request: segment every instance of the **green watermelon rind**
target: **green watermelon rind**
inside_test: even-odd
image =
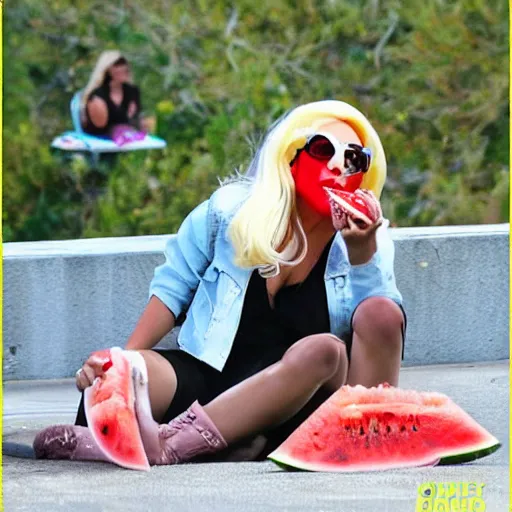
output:
[[[299,472],[313,472],[313,470],[308,469],[294,466],[292,465],[287,465],[287,464],[269,456],[268,458],[273,462],[280,468],[290,472],[296,471]]]
[[[496,442],[490,446],[479,448],[473,451],[450,455],[451,456],[442,457],[438,465],[448,465],[466,463],[489,455],[497,451],[501,447],[501,443],[496,440]]]

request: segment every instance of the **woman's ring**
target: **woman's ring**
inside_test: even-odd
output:
[[[79,377],[83,371],[83,368],[79,368],[81,369],[77,370],[76,375],[75,373],[76,377]]]

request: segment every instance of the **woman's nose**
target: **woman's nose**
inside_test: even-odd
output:
[[[326,166],[324,166],[321,171],[320,174],[320,178],[321,180],[325,180],[334,179],[342,175],[342,171],[337,167],[332,167],[334,168],[330,169]]]

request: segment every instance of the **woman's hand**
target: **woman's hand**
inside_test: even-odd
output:
[[[381,218],[370,225],[357,223],[347,215],[347,226],[341,232],[346,244],[349,258],[351,265],[360,265],[368,262],[373,256],[377,250],[376,233],[377,229],[382,225],[383,219]]]
[[[110,357],[101,356],[95,351],[87,360],[83,365],[76,373],[76,385],[79,391],[82,391],[93,384],[95,378],[102,376],[108,367],[110,361]]]
[[[156,123],[156,119],[153,115],[148,117],[142,117],[140,121],[140,128],[141,130],[146,132],[147,133],[152,133],[155,131]]]

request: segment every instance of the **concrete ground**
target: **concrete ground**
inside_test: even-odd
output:
[[[469,464],[372,473],[348,474],[285,472],[270,462],[192,464],[179,466],[153,467],[149,473],[135,472],[104,463],[30,460],[3,455],[3,490],[5,510],[21,512],[152,511],[194,512],[337,511],[350,512],[369,511],[410,512],[415,510],[418,485],[428,482],[476,482],[485,484],[483,495],[487,512],[503,512],[509,507],[509,361],[493,363],[420,367],[403,369],[400,387],[445,392],[502,442],[502,448],[489,456]],[[78,394],[70,380],[58,381],[40,381],[8,382],[4,383],[4,441],[30,444],[37,430],[50,424],[73,421]]]

